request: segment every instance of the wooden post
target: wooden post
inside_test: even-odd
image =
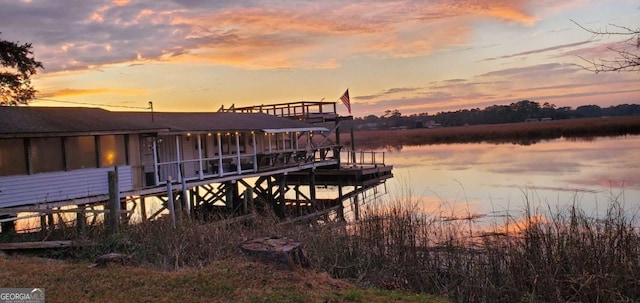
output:
[[[49,231],[53,231],[55,229],[55,225],[53,213],[49,213],[48,215],[47,213],[47,223],[48,229]]]
[[[46,233],[46,226],[47,228],[46,218],[48,218],[44,214],[40,216],[40,219],[41,233],[44,234]]]
[[[172,180],[171,176],[169,176],[166,183],[167,185],[167,189],[168,207],[167,207],[169,210],[173,228],[177,228],[176,219],[175,208],[174,201],[172,185]]]
[[[248,214],[249,210],[249,206],[253,204],[253,191],[251,188],[247,187],[246,187],[244,192],[243,209],[243,214]]]
[[[198,199],[198,195],[199,187],[193,187],[189,192],[189,200],[190,206],[193,210],[194,209],[197,207]]]
[[[269,177],[266,177],[267,184],[267,188],[266,188],[268,196],[268,202],[275,212],[277,211],[275,198],[274,197],[273,186],[274,186],[272,178],[272,176],[267,176]]]
[[[301,210],[300,191],[300,181],[298,178],[297,183],[295,188],[296,198],[296,204],[295,208],[296,212],[296,216],[301,216],[302,212]]]
[[[355,145],[354,130],[352,126],[350,130],[351,144],[352,164],[354,165],[356,164]]]
[[[233,190],[234,188],[232,183],[230,182],[232,181],[227,181],[229,182],[225,182],[225,204],[227,208],[227,209],[232,210],[234,207],[234,195]]]
[[[343,221],[345,220],[344,215],[344,209],[343,196],[342,183],[341,179],[338,179],[338,199],[339,207],[337,210],[337,215],[339,220]]]
[[[148,216],[147,218],[146,205],[145,196],[140,196],[140,209],[142,222],[147,222]]]
[[[286,217],[285,198],[286,177],[283,173],[280,177],[281,178],[279,184],[279,212],[281,213],[282,217]]]
[[[335,136],[336,145],[340,145],[340,136],[339,117],[336,117],[335,124],[336,127]]]
[[[109,197],[108,206],[108,219],[109,229],[111,233],[117,233],[119,226],[119,216],[118,212],[120,207],[117,168],[114,170],[108,172]]]
[[[76,222],[79,235],[84,235],[86,231],[86,218],[85,211],[86,205],[82,204],[77,206],[78,210],[76,213]]]
[[[234,206],[238,205],[239,207],[241,203],[240,198],[240,192],[239,183],[237,180],[233,180],[232,182],[233,192],[233,196]]]
[[[336,128],[335,135],[336,145],[340,145],[340,130],[339,123],[340,117],[338,116],[335,121]],[[338,167],[340,167],[340,161],[341,163],[340,155],[339,151],[336,155],[335,153],[334,156],[337,160],[338,164]],[[353,134],[352,135],[353,137]]]
[[[357,222],[360,218],[359,213],[359,207],[358,194],[356,193],[354,196],[354,213],[355,219]],[[357,192],[357,187],[356,185],[355,190]]]
[[[310,181],[309,184],[310,198],[311,202],[315,207],[316,197],[316,193],[315,174],[315,168],[312,168],[309,174]]]
[[[188,192],[189,192],[187,188],[185,179],[183,176],[182,181],[182,203],[183,209],[187,217],[190,217],[191,210],[190,203],[188,196]]]

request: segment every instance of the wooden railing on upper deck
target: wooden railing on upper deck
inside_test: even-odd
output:
[[[289,118],[298,120],[309,121],[321,120],[321,122],[335,120],[338,116],[336,110],[336,102],[298,101],[300,102],[285,103],[264,105],[244,107],[236,107],[222,110],[229,112],[252,113],[263,113],[279,117]]]
[[[341,156],[341,164],[361,166],[385,166],[385,152],[379,151],[359,151],[355,152],[350,150],[345,150]]]

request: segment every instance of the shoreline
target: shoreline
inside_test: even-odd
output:
[[[499,144],[504,143],[531,145],[543,140],[549,140],[561,138],[581,138],[636,135],[640,135],[640,116],[628,116],[627,117],[589,118],[547,121],[541,122],[526,122],[502,124],[493,124],[432,128],[425,128],[401,130],[363,130],[354,132],[356,149],[396,148],[406,145],[419,145],[465,143],[476,143],[487,142]],[[341,142],[346,146],[351,146],[351,139],[349,134],[341,134],[344,138]]]

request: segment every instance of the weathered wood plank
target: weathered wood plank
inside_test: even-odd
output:
[[[274,262],[280,265],[286,265],[293,269],[299,266],[306,268],[311,267],[311,263],[305,251],[302,243],[286,237],[266,237],[245,241],[239,246],[242,252],[246,254],[257,258],[265,262]]]
[[[281,222],[277,224],[278,226],[283,225],[285,225],[297,222],[316,218],[325,215],[330,212],[339,210],[342,206],[343,205],[337,205],[330,208],[324,209],[326,210],[319,211],[306,215],[297,217],[284,221]]]
[[[70,247],[74,247],[92,245],[92,242],[80,241],[39,241],[37,242],[26,242],[4,243],[0,243],[0,250],[14,250],[37,249],[59,248]]]

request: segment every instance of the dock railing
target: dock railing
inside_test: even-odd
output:
[[[223,155],[218,155],[207,158],[183,159],[156,163],[155,181],[146,185],[149,186],[165,185],[170,176],[174,182],[190,181],[219,178],[234,175],[242,175],[287,168],[291,168],[313,163],[324,165],[337,164],[337,159],[343,146],[337,145],[324,145],[326,146],[282,150],[266,151],[254,153],[238,153]]]
[[[228,109],[222,109],[225,111],[244,113],[263,113],[279,117],[301,119],[305,120],[333,116],[337,116],[336,111],[336,102],[303,101],[286,103],[264,105],[244,107],[236,107]]]
[[[341,164],[349,166],[375,166],[373,167],[381,166],[385,166],[385,152],[381,151],[357,151],[345,150],[341,155]]]

